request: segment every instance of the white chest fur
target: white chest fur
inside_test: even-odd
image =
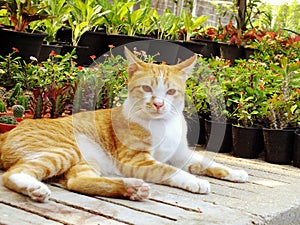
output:
[[[151,120],[147,123],[143,123],[144,128],[150,131],[152,136],[152,147],[151,151],[154,158],[159,161],[164,162],[168,161],[175,153],[183,140],[185,131],[185,126],[184,122],[180,116],[176,116],[171,119],[166,119],[168,120],[163,119]]]

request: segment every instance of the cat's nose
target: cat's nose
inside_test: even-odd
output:
[[[156,108],[158,110],[164,105],[164,101],[161,99],[156,99],[158,98],[154,99],[153,104]]]

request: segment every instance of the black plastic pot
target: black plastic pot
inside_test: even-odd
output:
[[[257,49],[246,47],[244,47],[244,55],[245,59],[247,59],[252,58],[250,57],[254,55],[256,51],[259,51]]]
[[[138,41],[147,40],[153,40],[150,38],[138,36],[131,36],[119,34],[115,35],[107,35],[106,44],[106,51],[109,51],[109,47],[107,46],[111,45],[117,47],[123,45],[125,45],[129,43]]]
[[[38,58],[41,46],[43,42],[43,40],[47,35],[46,33],[36,32],[31,33],[29,32],[25,32],[15,31],[5,27],[0,27],[0,35],[1,39],[0,44],[0,55],[5,56],[12,52],[13,52],[13,48],[17,48],[18,50],[18,55],[27,62],[31,61],[30,57],[32,56],[36,58]]]
[[[260,152],[261,153],[262,152],[264,148],[264,144],[263,133],[261,128],[251,127],[242,127],[233,125],[232,127],[233,149],[233,155],[236,156],[243,158],[257,158]]]
[[[237,45],[229,45],[228,43],[224,43],[220,42],[220,53],[222,58],[230,60],[231,63],[234,64],[236,59],[245,59],[245,54],[244,47],[242,46],[238,47]]]
[[[86,46],[90,47],[86,50],[86,54],[90,56],[94,55],[97,57],[98,57],[108,51],[107,42],[107,37],[106,33],[102,32],[97,32],[87,31],[89,32],[85,32],[81,37],[78,43],[79,46]],[[89,65],[94,62],[93,61],[91,57],[87,57],[85,62],[82,63],[88,65]]]
[[[143,50],[144,51],[148,54],[154,56],[155,54],[154,60],[159,63],[164,62],[170,65],[173,65],[178,63],[178,59],[184,60],[189,58],[193,56],[194,54],[192,51],[179,45],[169,41],[152,39],[146,39],[148,40],[143,40],[131,42],[126,44],[126,47],[133,51],[136,49],[139,51]],[[124,57],[125,57],[124,53],[124,49],[123,45],[115,48],[114,47],[111,51],[113,55],[120,55]],[[105,56],[104,57],[99,58],[100,63],[101,61],[105,60]],[[108,39],[110,36],[109,34]]]
[[[72,29],[68,28],[64,28],[64,27],[60,29],[59,29],[56,34],[56,39],[57,41],[66,43],[71,44],[72,42]]]
[[[90,56],[88,50],[89,47],[87,46],[63,46],[61,50],[61,55],[66,55],[64,54],[72,52],[75,49],[77,57],[78,58],[74,61],[77,63],[77,66],[89,66],[89,64],[85,64],[86,61],[87,63],[87,58],[91,57]]]
[[[205,128],[206,146],[206,150],[216,152],[224,153],[228,153],[232,151],[232,132],[231,123],[222,123],[213,121],[205,120]]]
[[[294,149],[293,160],[293,164],[295,167],[299,167],[300,169],[300,129],[297,129],[294,134]]]
[[[39,61],[41,62],[46,60],[48,59],[51,52],[54,51],[55,54],[61,54],[62,47],[61,45],[49,44],[42,44],[41,47],[38,58],[38,62]]]
[[[200,50],[199,55],[200,53],[203,57],[208,58],[219,56],[220,56],[220,44],[216,41],[201,39],[192,39],[193,41],[201,43],[203,43],[206,45]]]
[[[195,53],[200,54],[201,54],[201,53],[206,46],[206,43],[190,41],[174,41],[174,43],[178,44],[186,48]]]
[[[191,114],[193,115],[185,114],[184,115],[186,121],[187,127],[187,138],[189,146],[193,147],[197,144],[198,144],[199,135],[200,129],[199,123],[199,119],[197,115],[198,114]]]
[[[265,153],[265,159],[267,162],[281,164],[290,164],[292,160],[293,156],[294,140],[294,130],[287,130],[265,129],[264,127],[263,132],[264,139]]]

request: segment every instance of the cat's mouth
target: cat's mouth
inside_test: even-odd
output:
[[[148,114],[150,114],[150,116],[156,118],[160,118],[166,115],[167,114],[165,110],[155,110],[151,111],[147,111]]]

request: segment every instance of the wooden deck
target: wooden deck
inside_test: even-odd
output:
[[[193,194],[179,189],[158,185],[151,184],[152,194],[151,199],[140,202],[135,202],[127,200],[112,199],[100,197],[91,197],[67,191],[57,186],[48,184],[52,192],[50,201],[46,203],[36,203],[21,195],[13,192],[0,185],[0,224],[19,225],[41,225],[45,224],[49,225],[68,224],[80,225],[99,224],[126,225],[124,224],[145,225],[182,224],[187,225],[213,225],[222,224],[227,225],[266,224],[276,224],[285,225],[300,224],[300,169],[290,166],[268,164],[261,160],[251,160],[235,158],[229,155],[221,154],[206,153],[216,160],[236,168],[244,168],[249,174],[249,182],[244,184],[234,183],[208,178],[212,186],[212,193],[208,195]],[[0,176],[4,172],[0,170]]]

